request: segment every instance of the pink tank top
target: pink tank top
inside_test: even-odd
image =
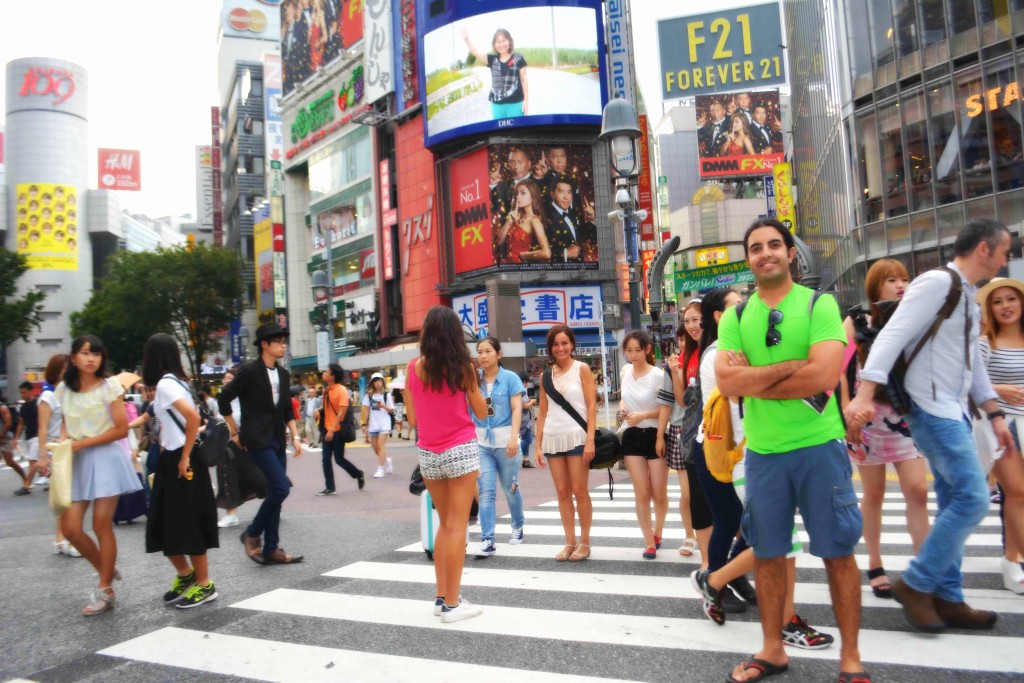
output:
[[[466,392],[462,391],[451,393],[446,385],[442,387],[442,392],[435,392],[415,374],[416,359],[408,365],[407,384],[412,397],[417,418],[418,447],[435,453],[439,453],[459,445],[477,441],[475,426],[470,416]],[[430,419],[422,419],[430,415]]]

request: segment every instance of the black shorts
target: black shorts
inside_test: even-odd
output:
[[[657,428],[646,428],[630,427],[624,431],[622,441],[622,452],[624,456],[642,456],[649,460],[654,460],[659,458],[656,452]]]

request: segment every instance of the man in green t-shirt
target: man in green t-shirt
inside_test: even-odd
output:
[[[719,391],[728,396],[744,396],[746,451],[746,501],[742,522],[743,535],[754,551],[757,596],[764,639],[762,651],[733,670],[731,681],[752,681],[786,670],[789,662],[781,638],[786,587],[786,555],[792,545],[791,532],[797,507],[810,537],[809,553],[824,559],[841,638],[840,671],[848,675],[862,672],[858,644],[861,604],[860,582],[853,552],[863,527],[851,478],[852,470],[843,439],[846,431],[832,390],[838,385],[846,338],[837,304],[830,295],[814,299],[812,290],[793,283],[790,268],[797,252],[792,235],[776,220],[757,220],[745,233],[744,250],[758,287],[738,318],[735,308],[726,310],[720,322],[715,368]]]

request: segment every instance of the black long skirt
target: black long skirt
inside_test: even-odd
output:
[[[146,531],[146,553],[163,552],[165,556],[184,555],[203,555],[208,549],[219,547],[216,508],[209,468],[193,463],[193,477],[190,481],[178,476],[178,466],[182,449],[171,451],[162,451],[156,467]]]

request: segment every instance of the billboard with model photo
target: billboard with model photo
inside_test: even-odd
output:
[[[342,49],[348,49],[363,37],[363,13],[361,0],[282,0],[280,12],[280,21],[283,94],[288,95],[301,83],[337,57]]]
[[[476,151],[451,163],[449,173],[453,210],[455,273],[461,275],[506,271],[596,270],[598,266],[597,230],[594,203],[594,182],[592,154],[589,146],[549,144],[545,145],[496,145]]]
[[[729,94],[699,95],[695,98],[698,132],[698,149],[701,178],[757,176],[771,175],[774,164],[784,162],[784,148],[778,90],[757,92],[742,92]]]
[[[603,105],[607,97],[602,58],[604,50],[601,4],[598,0],[526,0],[513,9],[503,9],[497,0],[444,0],[420,5],[422,19],[417,26],[423,44],[420,85],[422,101],[426,102],[425,130],[427,147],[461,136],[520,127],[559,124],[600,124]]]

